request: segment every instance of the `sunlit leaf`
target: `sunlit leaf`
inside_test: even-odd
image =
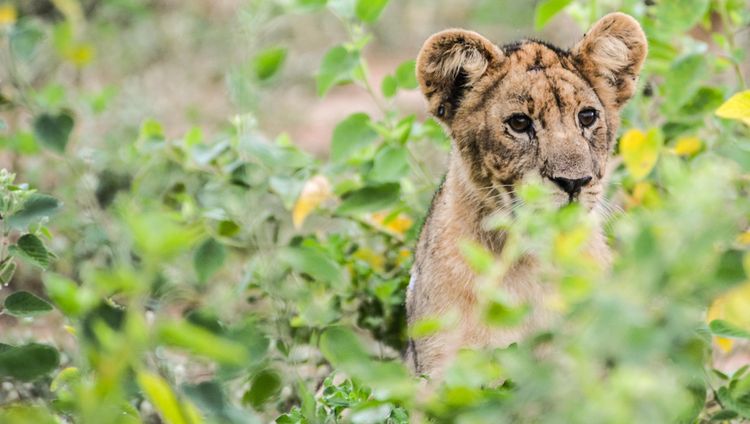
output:
[[[192,424],[192,421],[187,418],[176,396],[166,381],[159,376],[145,371],[142,371],[137,373],[137,380],[138,384],[165,422],[169,424]]]
[[[7,297],[4,302],[4,310],[11,315],[18,317],[31,317],[38,316],[53,310],[52,306],[49,303],[33,294],[25,291],[20,291],[12,294]]]
[[[0,5],[0,26],[7,25],[11,25],[15,23],[17,19],[17,11],[14,5],[10,3],[4,3]]]
[[[37,424],[59,424],[60,420],[42,406],[19,403],[12,403],[0,408],[0,422],[7,424],[26,424],[30,423]]]
[[[355,8],[355,12],[358,18],[364,22],[369,23],[375,22],[378,18],[387,4],[388,4],[388,0],[357,0]]]
[[[694,155],[699,152],[703,148],[703,144],[699,138],[694,136],[689,137],[683,137],[677,140],[673,149],[674,153],[680,156],[690,156]]]
[[[620,151],[627,170],[637,180],[642,179],[648,175],[654,167],[659,157],[659,150],[662,144],[662,137],[659,129],[651,129],[646,133],[636,129],[631,129],[624,134],[620,141]]]
[[[80,380],[81,374],[79,369],[75,367],[67,367],[59,372],[55,377],[50,384],[50,389],[52,392],[56,392],[64,386],[76,381]]]
[[[716,115],[723,118],[739,120],[750,126],[750,89],[742,92],[735,94],[717,109]]]
[[[242,345],[226,338],[220,337],[205,329],[182,321],[174,321],[170,322],[164,322],[160,324],[157,330],[159,341],[167,345],[186,349],[192,353],[210,358],[220,363],[233,364],[242,364],[248,361],[248,353]]]
[[[333,196],[330,184],[325,176],[321,175],[317,175],[306,181],[300,194],[293,207],[292,214],[292,221],[295,228],[300,229],[307,216],[321,204],[325,201]]]
[[[544,0],[536,4],[534,23],[535,30],[539,31],[555,16],[559,13],[573,1],[571,0]]]

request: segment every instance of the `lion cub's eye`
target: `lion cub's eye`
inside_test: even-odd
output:
[[[506,121],[513,131],[520,133],[524,133],[528,131],[531,127],[532,123],[531,118],[523,114],[515,114]]]
[[[585,109],[579,112],[578,117],[580,123],[582,127],[587,127],[591,126],[595,122],[597,118],[597,114],[596,110],[592,109]]]

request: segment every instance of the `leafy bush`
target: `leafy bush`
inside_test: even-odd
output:
[[[266,139],[252,112],[233,117],[217,134],[195,127],[176,139],[157,120],[121,124],[92,152],[81,132],[114,102],[117,88],[90,91],[76,82],[96,60],[96,39],[155,13],[143,2],[124,0],[101,5],[94,1],[56,1],[47,9],[20,2],[0,5],[5,75],[1,100],[5,108],[0,147],[10,155],[20,179],[52,188],[53,197],[18,183],[9,171],[0,171],[0,284],[12,286],[1,311],[32,332],[0,343],[1,422],[276,422],[634,422],[690,422],[750,419],[750,374],[747,366],[723,372],[712,368],[715,351],[743,354],[743,339],[750,339],[750,263],[749,246],[750,97],[742,72],[745,51],[739,31],[750,24],[750,7],[741,0],[613,1],[540,1],[533,21],[540,30],[563,10],[584,27],[608,10],[621,10],[638,18],[649,37],[650,53],[642,79],[643,91],[626,107],[609,198],[607,232],[616,253],[612,270],[599,269],[583,251],[592,219],[575,206],[550,210],[542,185],[529,184],[519,194],[524,202],[511,221],[496,223],[510,232],[501,262],[494,261],[478,246],[459,240],[468,261],[483,277],[478,284],[488,325],[514,326],[526,310],[505,304],[502,290],[491,284],[521,253],[535,251],[559,294],[552,305],[564,318],[555,328],[506,349],[463,351],[438,384],[410,375],[399,357],[408,336],[421,337],[450,324],[450,317],[436,317],[406,329],[403,302],[415,240],[442,170],[438,157],[446,157],[451,144],[438,124],[401,112],[394,99],[399,91],[415,90],[414,60],[398,65],[375,89],[364,53],[388,0],[251,2],[246,11],[252,23],[296,13],[334,14],[349,38],[327,50],[316,72],[315,84],[320,97],[341,84],[355,84],[370,95],[381,117],[354,112],[335,127],[328,161],[300,150],[288,135]],[[249,92],[269,86],[291,55],[283,46],[260,48],[243,73]],[[473,6],[484,12],[504,7],[482,1]],[[53,328],[53,340],[39,332],[38,322]]]

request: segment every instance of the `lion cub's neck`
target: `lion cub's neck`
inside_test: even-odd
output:
[[[488,190],[481,188],[472,181],[467,168],[456,152],[452,152],[449,168],[440,197],[436,201],[442,204],[434,206],[442,212],[439,220],[443,225],[438,226],[444,228],[449,227],[461,238],[478,242],[491,251],[499,254],[502,249],[505,237],[502,231],[487,229],[485,220],[496,211],[487,204],[486,200],[488,193],[481,190]]]

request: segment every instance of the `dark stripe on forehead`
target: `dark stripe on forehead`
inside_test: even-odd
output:
[[[507,74],[507,69],[499,72],[497,76],[494,77],[494,80],[489,87],[487,87],[479,100],[473,105],[469,111],[471,113],[475,113],[479,111],[484,108],[486,104],[491,98],[495,97],[503,79],[504,79]]]
[[[551,78],[546,71],[544,74],[548,81],[549,85],[557,106],[560,112],[561,118],[565,110],[565,106],[562,100],[557,83],[555,78]]]

